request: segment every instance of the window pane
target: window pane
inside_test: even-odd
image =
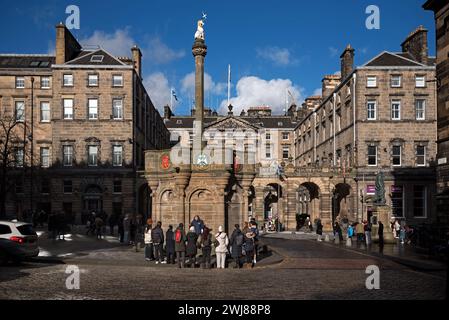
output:
[[[73,147],[71,146],[64,146],[63,149],[63,162],[64,166],[72,166],[73,162]]]
[[[48,102],[42,102],[41,105],[41,121],[44,122],[49,122],[50,120],[50,103]]]
[[[417,150],[416,151],[417,155],[417,159],[416,159],[418,167],[419,166],[425,166],[426,164],[426,147],[424,146],[417,146]]]
[[[377,165],[377,147],[375,146],[368,146],[368,165],[373,166]]]
[[[368,120],[375,120],[376,118],[376,102],[374,101],[368,101],[367,106],[367,116]]]
[[[98,100],[96,99],[89,99],[88,103],[89,105],[89,119],[97,119],[98,117]]]
[[[64,119],[73,119],[73,99],[64,99]]]
[[[400,166],[401,164],[401,146],[393,146],[392,155],[392,159],[394,167],[395,166]]]
[[[96,166],[97,164],[97,154],[98,150],[97,146],[89,146],[88,153],[89,151],[88,158],[88,164],[91,166]]]
[[[417,76],[416,79],[416,87],[419,88],[424,88],[426,84],[425,77],[423,76]]]
[[[400,120],[401,116],[401,102],[398,100],[393,100],[391,106],[391,113],[392,120]]]
[[[392,211],[392,212],[395,217],[403,217],[404,213],[403,207],[404,199],[404,193],[403,186],[393,186],[392,185],[391,190]]]
[[[50,78],[48,77],[42,77],[41,80],[41,88],[46,89],[50,88]]]
[[[425,120],[425,105],[426,101],[422,99],[420,99],[415,101],[416,116],[416,120]]]
[[[16,88],[25,88],[25,79],[22,77],[16,77]]]
[[[122,146],[114,146],[113,149],[113,165],[116,166],[122,166],[122,150],[123,150]]]
[[[23,167],[24,163],[24,149],[22,148],[18,148],[14,151],[16,151],[15,158],[16,166],[19,167]]]
[[[123,104],[122,100],[118,99],[114,100],[113,101],[113,118],[116,119],[122,119],[123,117]]]
[[[376,87],[377,85],[377,78],[375,77],[367,77],[367,87]]]
[[[401,85],[401,77],[399,76],[392,76],[391,79],[391,86],[394,87],[400,87]]]
[[[73,75],[64,75],[63,78],[63,85],[66,86],[73,86]]]
[[[88,78],[88,85],[91,86],[98,86],[98,75],[89,75]]]
[[[16,101],[15,106],[16,117],[16,121],[25,121],[25,102],[21,101]]]
[[[114,75],[113,78],[113,86],[123,86],[123,77],[120,75]]]
[[[41,148],[41,166],[45,168],[48,168],[50,163],[50,159],[49,148]]]

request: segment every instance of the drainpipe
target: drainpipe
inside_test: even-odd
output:
[[[336,122],[336,93],[334,93],[333,96],[333,160],[334,168],[336,165],[336,132],[335,128]]]
[[[358,149],[357,151],[358,146],[356,146],[357,140],[356,133],[357,135],[356,126],[356,109],[357,105],[356,96],[356,89],[357,75],[355,71],[353,74],[353,88],[352,93],[353,115],[353,153],[354,159],[353,164],[353,168],[357,168],[358,166]],[[363,218],[363,203],[362,206],[362,213],[360,216],[359,207],[359,186],[358,179],[356,179],[356,189],[357,187],[355,199],[356,199],[356,210],[357,214],[356,215],[357,219],[362,215]],[[362,186],[365,188],[365,185]]]
[[[314,158],[314,164],[316,164],[317,156],[317,149],[316,151],[317,146],[316,139],[317,141],[316,130],[317,119],[316,108],[314,111],[314,125],[312,129],[314,133],[314,152],[313,150]]]

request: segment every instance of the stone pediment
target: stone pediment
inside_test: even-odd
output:
[[[209,130],[213,129],[218,130],[232,130],[253,131],[258,131],[259,127],[255,126],[247,121],[233,117],[234,116],[231,116],[224,118],[208,125],[205,129],[205,130]]]

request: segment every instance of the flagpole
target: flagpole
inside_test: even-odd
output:
[[[227,104],[229,107],[230,103],[230,94],[231,78],[231,66],[229,63],[228,68],[228,99]]]

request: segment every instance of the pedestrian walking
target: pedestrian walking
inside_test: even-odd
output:
[[[153,261],[154,259],[153,247],[152,232],[152,226],[151,224],[147,224],[145,230],[144,236],[145,248],[145,260],[148,261]]]
[[[102,233],[103,223],[103,219],[99,216],[97,216],[95,220],[95,227],[97,240],[103,239],[102,238]]]
[[[197,246],[198,236],[195,230],[195,227],[192,225],[189,230],[189,231],[186,236],[187,242],[186,251],[186,255],[188,259],[188,265],[191,267],[195,268],[197,251]]]
[[[216,239],[214,244],[216,248],[215,251],[216,251],[217,261],[217,269],[221,269],[220,268],[224,269],[225,268],[226,256],[228,252],[229,239],[222,226],[219,226],[218,231],[218,232],[215,236]]]
[[[378,223],[378,230],[379,246],[381,248],[383,248],[384,244],[384,226],[382,222],[380,220]]]
[[[370,246],[372,242],[371,231],[372,231],[371,224],[367,221],[365,221],[364,224],[364,229],[366,245],[369,246]]]
[[[175,244],[176,258],[178,263],[178,267],[180,268],[184,268],[185,262],[186,242],[186,237],[183,223],[180,223],[178,227],[175,232]]]
[[[208,269],[210,269],[211,262],[212,244],[212,236],[211,231],[213,231],[206,226],[204,226],[203,231],[203,233],[201,234],[199,242],[200,242],[200,246],[202,253],[202,267]]]
[[[152,231],[151,236],[153,243],[154,251],[154,255],[156,262],[156,264],[162,263],[162,250],[164,242],[164,236],[162,228],[162,223],[158,221],[156,226]]]
[[[204,223],[197,214],[192,221],[191,224],[191,226],[193,226],[198,237],[201,234],[204,227]]]
[[[322,240],[322,236],[323,226],[321,222],[322,221],[318,219],[317,221],[317,225],[316,229],[317,228],[316,232],[317,236],[317,241],[321,242]]]
[[[175,236],[173,230],[173,226],[169,224],[169,227],[166,233],[166,243],[165,247],[166,257],[166,263],[171,264],[175,264]]]
[[[244,240],[244,235],[240,229],[240,227],[237,223],[233,232],[230,239],[231,251],[231,257],[233,258],[234,262],[234,268],[241,268],[241,262],[242,252]]]

